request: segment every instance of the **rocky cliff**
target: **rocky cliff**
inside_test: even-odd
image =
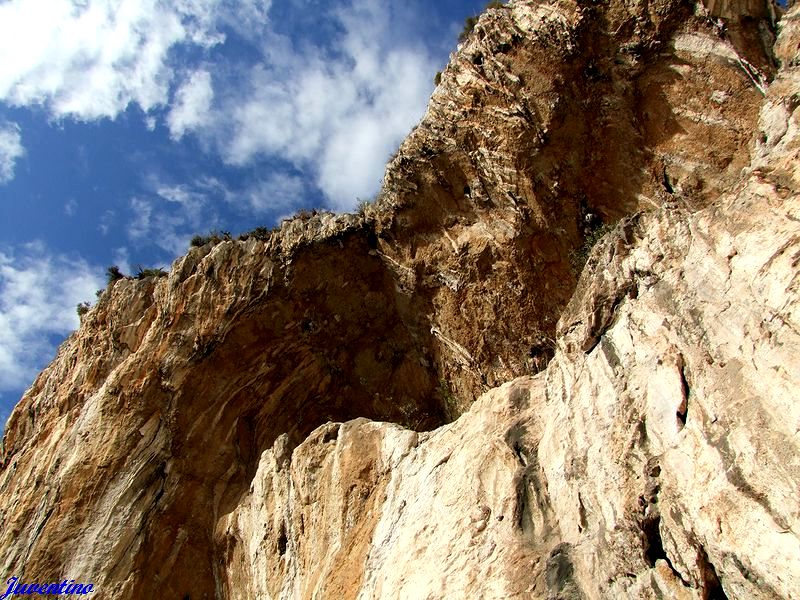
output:
[[[800,129],[800,13],[755,0],[692,4],[668,0],[596,3],[518,0],[486,11],[445,70],[425,116],[387,167],[382,194],[358,215],[317,215],[289,220],[267,238],[206,244],[176,261],[167,278],[115,281],[16,407],[5,429],[0,477],[0,566],[23,581],[91,580],[98,598],[800,598],[800,409],[795,396],[800,377]],[[590,252],[593,240],[616,225]]]

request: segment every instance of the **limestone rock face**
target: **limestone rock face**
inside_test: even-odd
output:
[[[570,258],[592,228],[638,210],[655,208],[677,193],[698,209],[732,185],[749,161],[748,147],[766,86],[774,73],[773,30],[767,3],[728,3],[722,16],[713,16],[705,6],[671,1],[588,3],[561,0],[553,2],[511,2],[504,8],[487,10],[443,73],[426,114],[388,166],[375,226],[382,252],[404,290],[423,302],[441,339],[436,353],[440,371],[458,397],[473,397],[492,386],[530,371],[529,351],[553,334],[560,312],[574,290],[576,269]]]
[[[585,4],[517,1],[485,13],[443,74],[425,117],[388,166],[382,196],[358,215],[315,215],[286,222],[267,238],[205,245],[177,260],[166,278],[114,282],[19,403],[5,428],[0,476],[0,569],[27,582],[91,579],[97,598],[797,598],[800,590],[800,409],[796,400],[800,374],[800,225],[798,9],[781,16],[771,4],[733,1],[692,6],[675,2]],[[589,253],[584,243],[604,221],[619,224]]]
[[[547,371],[546,403],[540,417],[547,425],[537,448],[564,543],[569,544],[577,581],[584,581],[588,597],[650,597],[647,587],[659,588],[665,597],[718,597],[721,590],[729,598],[793,598],[800,588],[800,538],[797,533],[800,516],[800,408],[796,402],[799,367],[798,259],[800,252],[799,198],[795,192],[781,199],[775,181],[756,173],[719,206],[692,215],[678,208],[623,221],[614,236],[602,242],[590,261],[594,264],[560,321],[559,351]]]
[[[296,449],[290,460],[283,455],[280,443],[262,455],[251,488],[234,511],[218,523],[217,535],[229,540],[230,555],[223,585],[227,598],[406,598],[445,597],[524,598],[533,589],[543,589],[541,549],[549,540],[540,536],[539,525],[552,526],[552,519],[526,504],[527,474],[537,470],[525,464],[533,435],[542,429],[531,408],[533,400],[543,398],[543,378],[525,378],[488,393],[461,419],[432,433],[418,433],[388,424],[360,420],[322,426]]]

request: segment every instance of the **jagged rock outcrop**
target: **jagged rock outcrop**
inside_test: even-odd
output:
[[[360,215],[319,215],[287,222],[266,241],[225,242],[192,250],[162,279],[116,281],[22,399],[6,425],[0,479],[0,565],[26,582],[93,577],[97,598],[795,598],[800,588],[800,413],[794,400],[800,372],[800,223],[798,9],[782,17],[775,42],[776,7],[760,2],[578,4],[564,0],[551,3],[520,1],[487,12],[448,66],[426,116],[389,165],[380,201]],[[595,247],[577,283],[569,261],[600,223],[619,220],[618,226]]]

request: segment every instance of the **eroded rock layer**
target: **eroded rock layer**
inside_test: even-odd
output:
[[[271,237],[193,248],[164,279],[116,281],[16,407],[6,427],[0,477],[0,566],[27,582],[93,577],[97,598],[796,598],[800,585],[798,408],[800,237],[797,9],[785,15],[768,3],[735,1],[694,5],[668,1],[594,4],[520,1],[486,12],[446,69],[425,117],[389,164],[381,197],[359,215],[317,215],[284,223]],[[578,282],[584,243],[602,224],[619,221],[595,248]]]

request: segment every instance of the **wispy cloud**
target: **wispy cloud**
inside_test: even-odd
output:
[[[104,236],[108,234],[114,222],[116,215],[115,211],[109,209],[104,211],[102,215],[99,217],[98,226],[99,230]]]
[[[94,292],[104,284],[97,270],[83,260],[61,255],[53,255],[42,243],[33,243],[11,250],[0,251],[0,391],[17,390],[31,383],[35,375],[54,355],[55,347],[50,340],[50,336],[63,336],[78,326],[76,304],[94,298]]]
[[[74,198],[70,198],[64,205],[64,212],[67,216],[71,217],[75,215],[78,207],[78,203]]]
[[[207,70],[197,70],[191,74],[176,92],[174,102],[171,110],[167,117],[167,122],[172,138],[178,140],[184,135],[187,130],[197,129],[207,125],[210,118],[210,112],[213,99],[212,76]]]
[[[128,237],[134,245],[153,245],[165,251],[170,260],[174,257],[185,252],[191,233],[191,220],[178,211],[169,211],[160,203],[158,198],[146,197],[133,197],[130,202],[132,218],[128,227]]]
[[[218,226],[219,218],[216,205],[226,199],[227,189],[219,182],[212,178],[201,178],[190,184],[185,183],[177,184],[160,180],[155,174],[145,178],[145,187],[149,188],[149,193],[138,195],[130,199],[129,205],[130,215],[127,228],[128,237],[134,246],[154,245],[165,251],[165,260],[171,260],[176,256],[184,253],[192,236],[198,233],[206,232]]]
[[[153,227],[152,222],[153,205],[151,201],[146,198],[135,197],[130,200],[131,219],[128,228],[128,234],[131,239],[137,241],[149,236]]]
[[[232,187],[213,177],[203,176],[191,182],[177,184],[161,180],[154,173],[144,178],[144,186],[151,192],[138,195],[130,199],[128,208],[130,212],[126,218],[128,239],[134,249],[152,245],[162,249],[165,261],[185,253],[191,238],[195,235],[221,229],[220,208],[223,203],[242,216],[255,217],[261,224],[290,216],[309,193],[308,184],[301,175],[275,171],[247,181],[236,187]]]
[[[305,183],[301,177],[282,173],[274,173],[261,180],[254,182],[247,187],[237,192],[229,192],[228,199],[237,202],[242,199],[256,215],[262,215],[271,212],[281,218],[289,216],[305,196],[306,190]]]
[[[20,130],[18,124],[6,122],[7,123],[0,123],[0,184],[6,183],[14,178],[16,160],[25,155],[25,150],[22,144]]]

